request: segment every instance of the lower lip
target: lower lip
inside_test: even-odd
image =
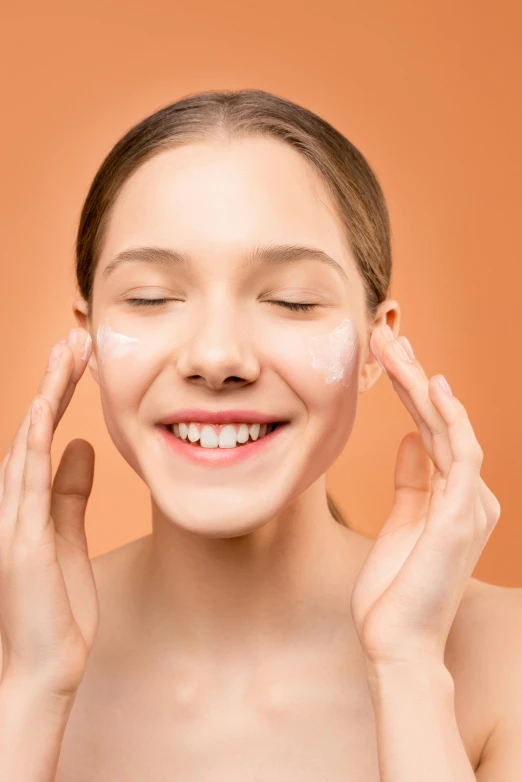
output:
[[[168,446],[177,454],[194,463],[219,466],[236,464],[246,460],[250,457],[262,454],[287,428],[289,424],[285,423],[277,426],[273,431],[261,438],[233,448],[206,448],[194,445],[189,442],[176,437],[165,425],[158,426],[161,435]]]

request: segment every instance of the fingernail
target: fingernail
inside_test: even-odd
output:
[[[445,391],[451,395],[453,395],[450,387],[447,381],[443,375],[439,375],[441,376],[438,376],[438,381],[439,383]]]

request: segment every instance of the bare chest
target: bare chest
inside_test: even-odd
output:
[[[291,706],[275,698],[259,707],[233,706],[220,700],[206,702],[204,708],[184,707],[161,700],[128,697],[125,701],[100,709],[76,703],[64,737],[56,782],[96,780],[102,782],[124,779],[128,782],[158,782],[162,780],[182,780],[186,782],[244,782],[248,780],[268,782],[316,782],[323,779],[332,782],[346,780],[347,776],[355,782],[379,782],[371,702],[356,704],[331,692],[313,702],[304,700]]]
[[[175,699],[156,686],[148,691],[146,686],[106,682],[103,688],[88,688],[89,678],[79,692],[64,735],[56,782],[93,782],[107,782],[122,778],[129,782],[154,782],[180,780],[184,782],[243,782],[248,779],[260,782],[344,782],[348,778],[354,782],[379,782],[377,738],[373,705],[363,676],[347,683],[323,672],[323,687],[317,677],[310,677],[306,687],[297,692],[279,684],[265,691],[263,699],[250,706],[242,699],[216,697],[196,698],[190,684],[176,690]],[[484,725],[467,692],[457,687],[456,712],[462,739],[473,767],[477,767],[485,737]]]

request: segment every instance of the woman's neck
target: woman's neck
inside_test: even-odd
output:
[[[162,515],[153,502],[153,533],[145,538],[132,572],[135,634],[138,644],[145,637],[149,648],[221,666],[245,659],[267,658],[285,649],[309,649],[329,642],[332,633],[339,634],[339,628],[350,622],[350,587],[360,566],[360,536],[337,523],[329,513],[324,486],[318,482],[311,487],[299,503],[285,510],[279,517],[244,535],[225,538],[213,538],[188,532]]]

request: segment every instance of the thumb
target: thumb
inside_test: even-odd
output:
[[[391,512],[381,532],[390,532],[404,524],[418,521],[427,514],[432,490],[432,477],[434,466],[426,450],[419,432],[415,431],[407,433],[399,445],[394,474],[394,498]]]
[[[88,441],[78,438],[69,442],[62,455],[53,483],[51,498],[51,515],[54,522],[56,532],[69,543],[88,554],[87,541],[85,531],[85,513],[88,500],[92,489],[94,472],[94,449]]]

